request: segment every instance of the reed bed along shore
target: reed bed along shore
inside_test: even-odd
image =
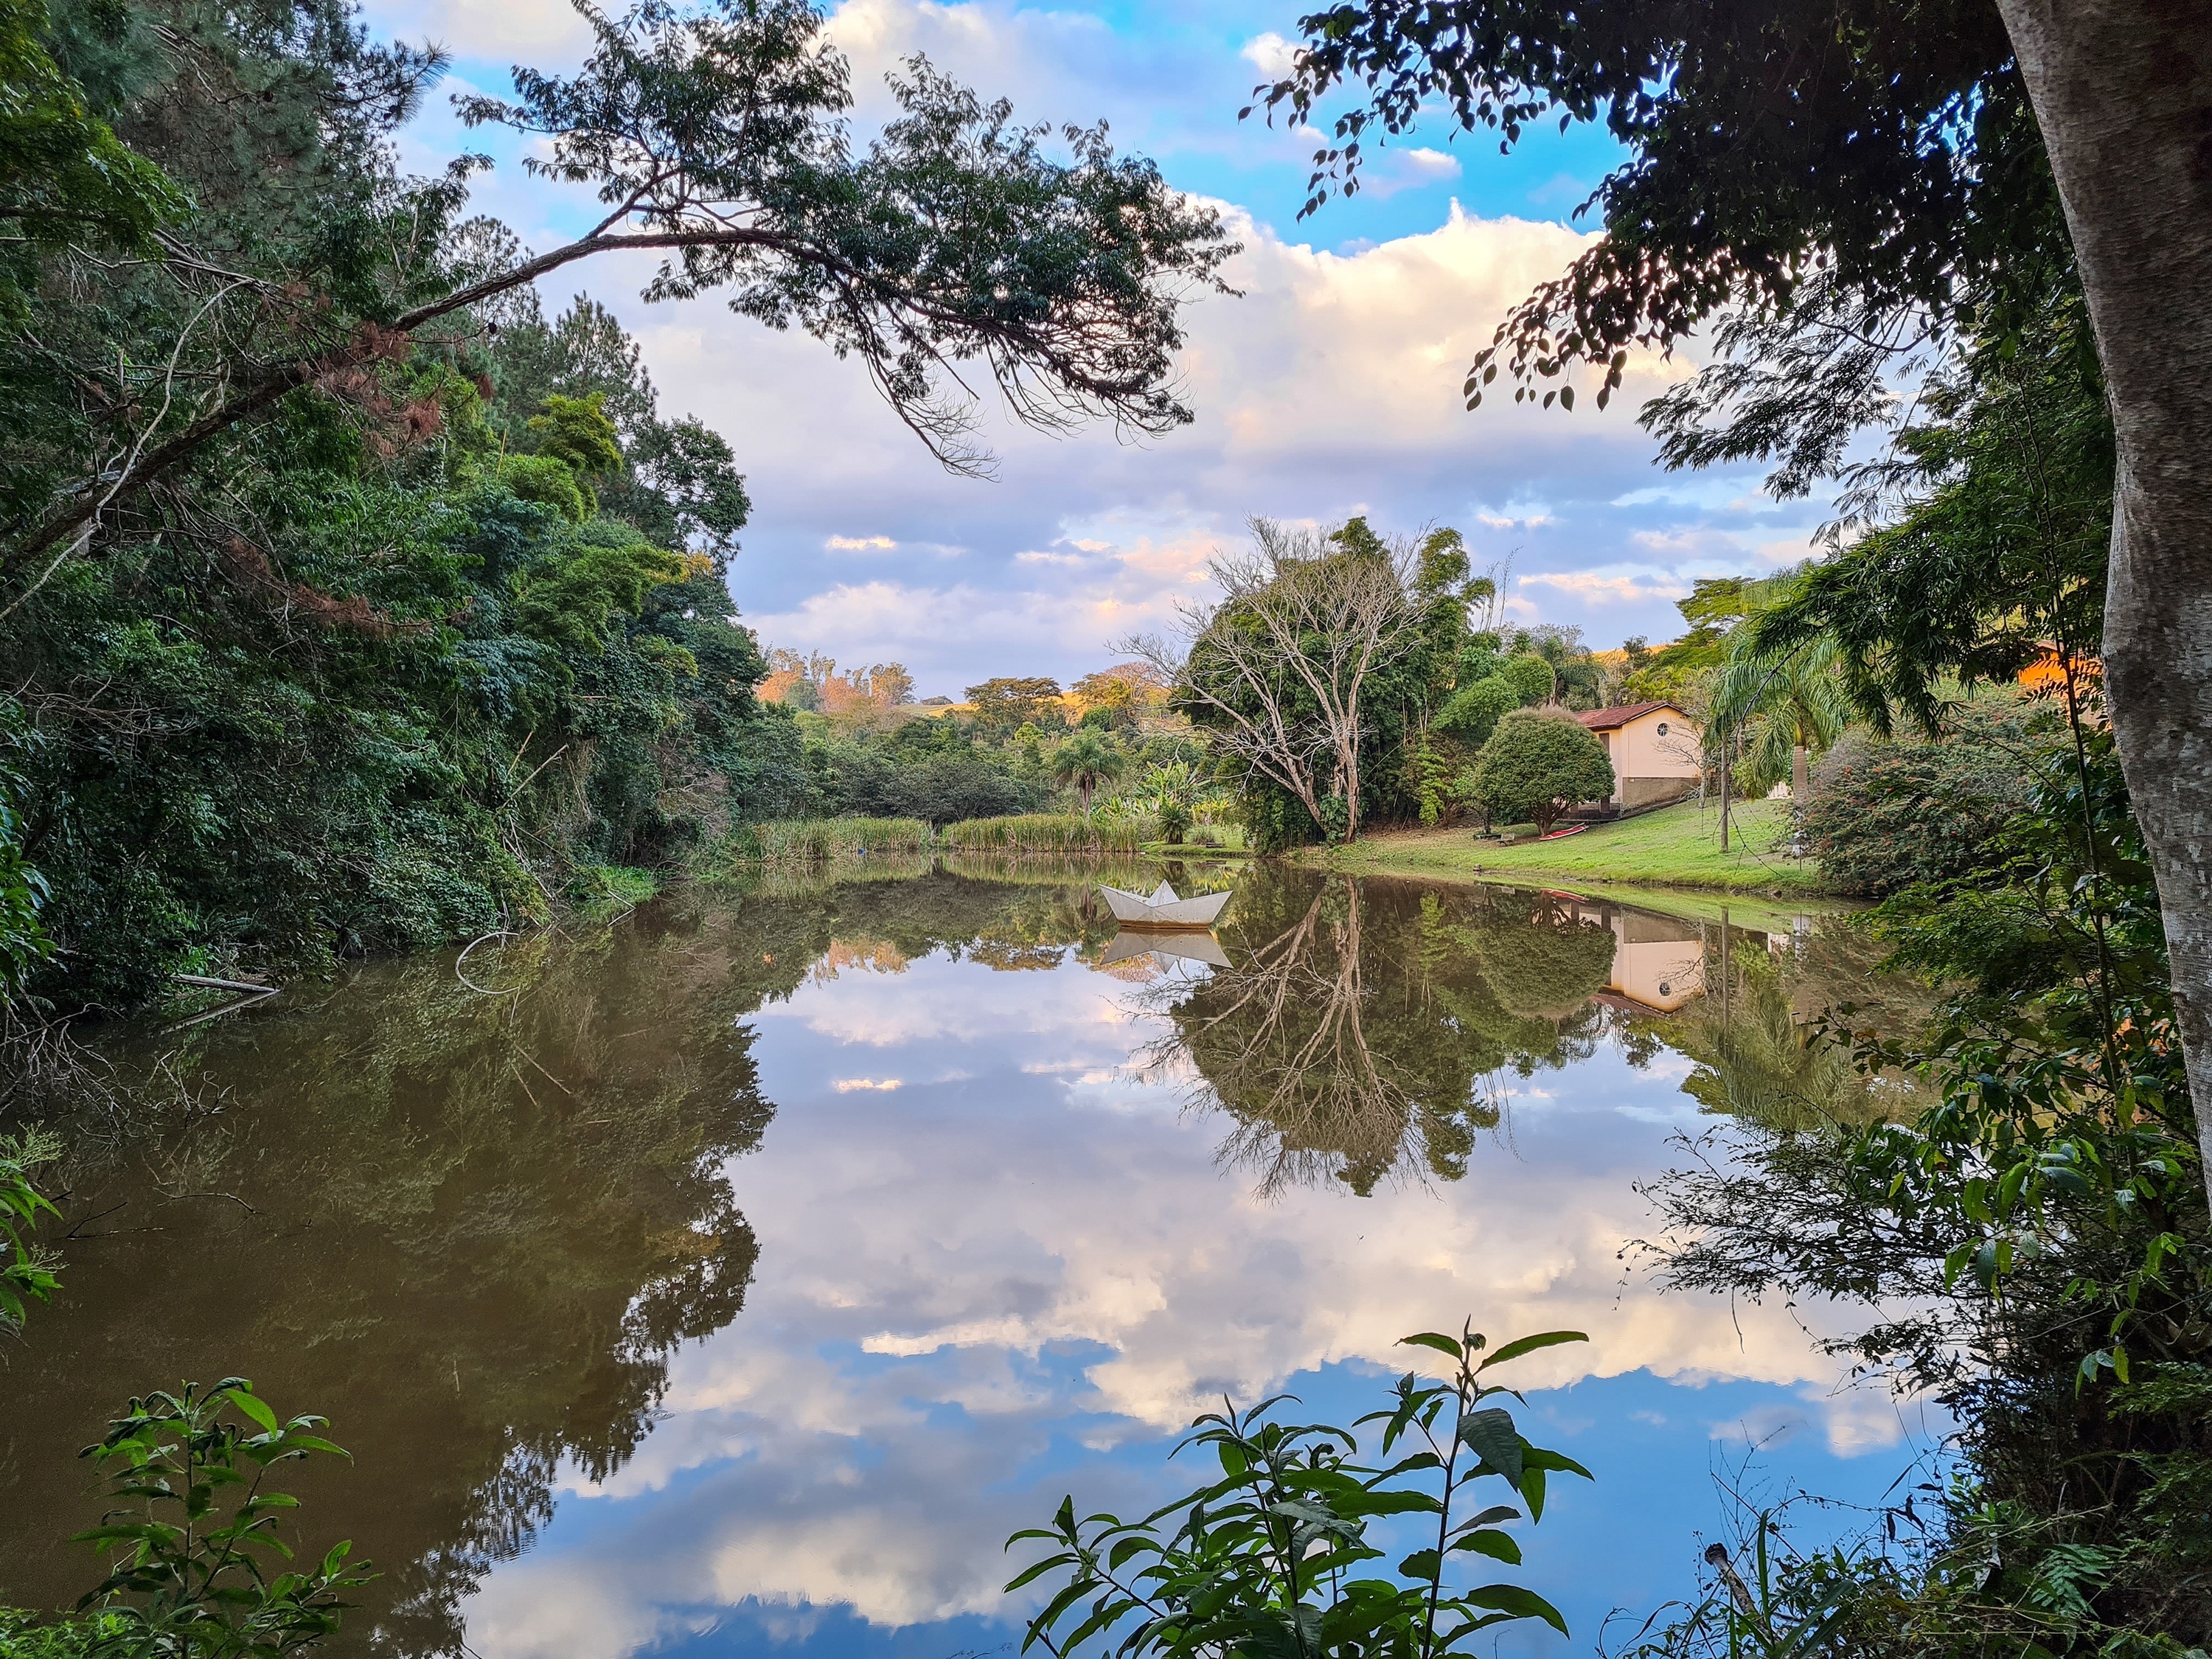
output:
[[[939,834],[939,847],[950,853],[1000,855],[1044,854],[1096,857],[1107,854],[1134,854],[1146,841],[1157,838],[1158,829],[1150,819],[1087,819],[1078,815],[1040,813],[967,820],[947,825]]]
[[[1028,857],[1080,860],[1134,859],[1158,831],[1151,818],[1086,819],[1077,815],[1038,813],[960,821],[936,830],[920,819],[850,817],[775,821],[741,827],[698,848],[687,862],[693,878],[711,882],[738,880],[769,870],[800,870],[855,860],[945,857],[1007,860]]]
[[[813,865],[864,856],[926,854],[933,848],[932,828],[924,820],[911,818],[840,817],[773,821],[742,826],[701,848],[690,861],[694,876],[708,880],[763,866]]]

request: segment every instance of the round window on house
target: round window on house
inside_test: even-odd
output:
[[[1668,722],[1661,721],[1657,725],[1656,729],[1657,735],[1663,736],[1667,735],[1669,729]]]

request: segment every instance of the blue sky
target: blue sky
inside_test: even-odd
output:
[[[1460,408],[1464,367],[1512,302],[1569,263],[1581,244],[1569,216],[1620,155],[1601,130],[1544,126],[1509,157],[1485,136],[1420,131],[1378,154],[1366,189],[1298,221],[1315,136],[1236,118],[1255,82],[1283,59],[1297,9],[1250,0],[1199,7],[848,0],[831,10],[832,37],[852,56],[862,126],[883,109],[882,74],[917,50],[987,96],[1007,95],[1024,117],[1109,123],[1119,144],[1153,156],[1174,185],[1220,204],[1247,249],[1229,274],[1245,296],[1194,307],[1182,368],[1198,422],[1167,439],[1132,447],[1103,429],[1056,440],[987,421],[1001,465],[991,483],[947,477],[878,402],[859,371],[804,337],[775,336],[713,301],[646,307],[642,264],[573,267],[544,294],[556,309],[581,289],[611,305],[640,337],[668,414],[696,413],[731,441],[757,507],[731,581],[741,609],[769,643],[826,652],[847,663],[904,660],[927,696],[999,673],[1079,674],[1109,661],[1114,640],[1171,625],[1177,605],[1205,599],[1206,556],[1238,543],[1253,514],[1333,525],[1358,512],[1388,532],[1456,525],[1484,564],[1511,558],[1514,614],[1582,625],[1593,645],[1678,631],[1673,602],[1697,575],[1768,569],[1802,556],[1820,505],[1778,507],[1758,495],[1756,471],[1680,476],[1658,472],[1633,406],[1691,367],[1654,360],[1632,365],[1629,393],[1607,413]],[[380,32],[440,40],[454,52],[454,86],[501,90],[515,61],[556,70],[578,59],[586,35],[563,0],[375,0],[368,15]],[[576,229],[590,203],[522,176],[514,144],[458,129],[441,94],[405,136],[404,161],[427,171],[465,145],[499,161],[477,198],[540,249]]]

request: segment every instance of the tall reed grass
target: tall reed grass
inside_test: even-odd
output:
[[[946,826],[941,833],[941,844],[947,852],[976,854],[1075,854],[1087,856],[1136,853],[1143,842],[1158,835],[1156,825],[1147,818],[1125,817],[1112,821],[1075,815],[1040,813],[961,821]]]
[[[932,841],[930,827],[923,820],[909,818],[840,817],[775,821],[742,826],[702,848],[693,861],[693,873],[706,878],[735,872],[744,866],[817,864],[868,854],[915,854],[928,850]]]

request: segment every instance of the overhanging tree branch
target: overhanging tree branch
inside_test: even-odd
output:
[[[917,58],[891,83],[902,111],[862,155],[852,155],[841,115],[848,105],[844,61],[819,38],[823,19],[802,0],[726,0],[702,15],[648,3],[615,22],[584,3],[598,48],[573,80],[517,70],[518,102],[460,99],[463,118],[551,138],[552,159],[525,163],[536,174],[597,185],[606,213],[586,237],[417,303],[308,330],[307,340],[219,365],[229,391],[216,406],[149,442],[125,464],[58,489],[47,512],[0,552],[0,568],[12,568],[87,531],[102,509],[197,457],[213,441],[326,376],[409,354],[415,331],[586,258],[625,251],[667,254],[645,298],[686,298],[727,287],[732,310],[779,329],[798,324],[842,356],[857,356],[897,416],[954,471],[982,473],[989,459],[969,443],[974,397],[963,366],[979,362],[1018,419],[1052,430],[1097,417],[1144,434],[1161,434],[1191,420],[1173,380],[1180,305],[1195,291],[1228,292],[1218,268],[1234,252],[1212,210],[1187,203],[1148,162],[1115,155],[1102,129],[1061,129],[1070,161],[1045,154],[1050,128],[1016,125],[1004,101],[986,105]],[[395,264],[393,287],[422,289],[427,248]],[[441,189],[446,212],[461,200],[459,172]],[[325,295],[291,313],[315,316]]]

